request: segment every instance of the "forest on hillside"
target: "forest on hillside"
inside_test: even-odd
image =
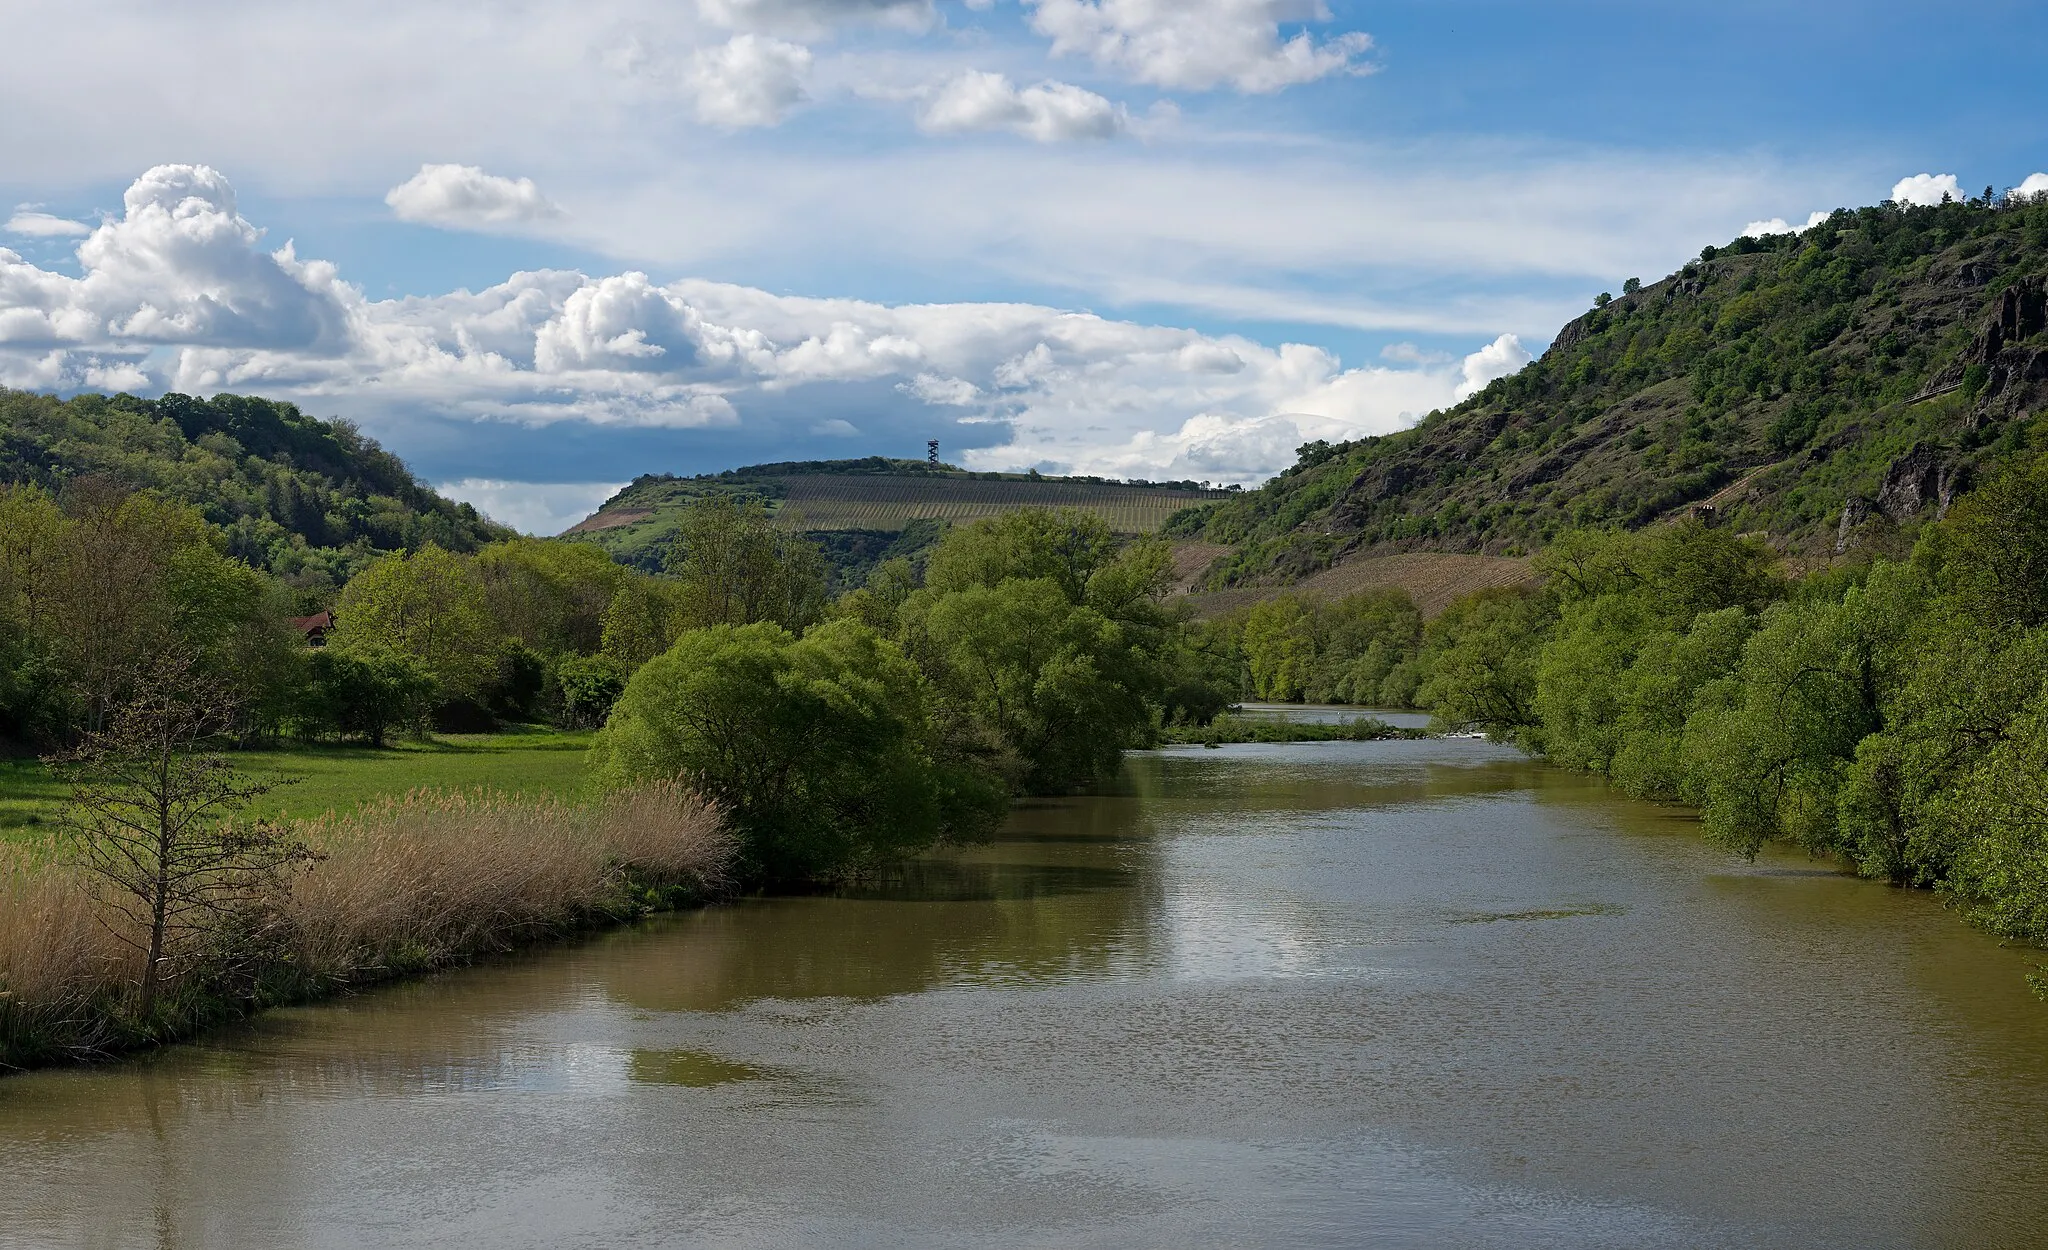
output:
[[[467,505],[447,500],[418,481],[402,461],[345,420],[316,420],[289,403],[225,393],[204,400],[172,392],[152,401],[129,395],[80,394],[70,399],[0,388],[0,484],[33,485],[58,494],[87,478],[187,505],[218,530],[228,553],[290,586],[303,613],[325,608],[341,585],[381,554],[431,544],[466,553],[512,535]]]

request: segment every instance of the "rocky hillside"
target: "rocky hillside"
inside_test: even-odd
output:
[[[1258,491],[1180,515],[1171,532],[1233,547],[1206,575],[1209,586],[1291,583],[1337,565],[1411,550],[1521,556],[1567,525],[1641,526],[1698,509],[1744,531],[1762,531],[1793,559],[1817,562],[1859,547],[1898,548],[1921,519],[1941,510],[1986,462],[2023,444],[2048,407],[2048,196],[2025,202],[1990,201],[1845,210],[1803,234],[1735,240],[1656,283],[1630,287],[1564,327],[1540,361],[1396,436],[1302,447],[1300,462]]]

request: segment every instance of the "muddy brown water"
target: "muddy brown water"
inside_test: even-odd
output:
[[[674,918],[567,948],[268,1017],[208,1042],[102,1070],[39,1073],[0,1081],[0,1245],[37,1247],[1104,1246],[2016,1247],[2048,1244],[2048,1012],[2023,983],[2032,960],[1965,927],[1933,899],[1847,878],[1800,858],[1735,861],[1701,844],[1692,821],[1477,741],[1417,741],[1182,749],[1134,757],[1117,793],[1028,805],[995,844],[930,860],[848,896],[751,901]]]

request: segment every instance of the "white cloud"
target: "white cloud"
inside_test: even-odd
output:
[[[468,478],[439,484],[439,492],[458,501],[470,503],[490,518],[532,536],[557,536],[590,515],[599,505],[623,488],[624,483],[539,483],[480,478]]]
[[[1960,201],[1967,198],[1954,174],[1935,175],[1923,173],[1901,179],[1894,187],[1889,198],[1897,203],[1924,206],[1939,205],[1945,199]]]
[[[1360,60],[1372,47],[1371,37],[1359,32],[1341,33],[1320,41],[1304,31],[1282,41],[1280,22],[1329,21],[1330,13],[1320,0],[1025,0],[1033,8],[1032,28],[1051,39],[1054,55],[1083,54],[1102,66],[1120,69],[1138,81],[1168,88],[1204,90],[1228,84],[1243,92],[1267,93],[1337,74],[1369,72],[1371,67]]]
[[[2025,198],[2048,193],[2048,173],[2038,172],[2028,176],[2014,191],[2015,195]]]
[[[1741,233],[1742,237],[1759,238],[1776,235],[1801,233],[1826,222],[1832,215],[1830,211],[1818,210],[1810,214],[1804,226],[1793,226],[1782,218],[1754,221],[1745,226]]]
[[[1462,379],[1455,392],[1456,400],[1461,401],[1476,393],[1495,380],[1512,375],[1530,363],[1534,358],[1514,333],[1504,333],[1491,343],[1465,357],[1461,363]]]
[[[268,255],[260,249],[261,232],[237,214],[233,190],[219,173],[206,166],[160,165],[147,172],[124,193],[124,215],[94,228],[76,250],[83,276],[76,279],[38,268],[0,248],[0,344],[41,346],[170,343],[237,348],[278,348],[319,355],[341,350],[348,337],[346,295],[329,263],[299,261],[290,244]]]
[[[817,38],[828,34],[839,25],[855,22],[867,22],[909,31],[923,31],[932,25],[936,16],[931,0],[697,0],[697,10],[708,21],[729,30],[775,32],[802,38]]]
[[[805,98],[804,83],[814,59],[806,47],[759,35],[742,33],[720,46],[696,52],[687,78],[699,120],[730,129],[777,125]]]
[[[697,279],[658,284],[643,273],[524,272],[476,292],[371,301],[324,263],[261,250],[258,231],[235,213],[233,190],[210,168],[153,168],[128,191],[126,217],[102,226],[78,248],[86,276],[70,279],[0,250],[0,384],[58,389],[111,385],[133,390],[252,391],[390,422],[415,414],[544,425],[559,422],[670,428],[737,427],[846,436],[873,429],[978,423],[1004,432],[1005,442],[966,455],[979,468],[1043,465],[1118,476],[1254,481],[1290,462],[1300,440],[1390,432],[1527,362],[1528,352],[1506,334],[1459,361],[1433,356],[1406,367],[1347,368],[1328,351],[1014,303],[884,305],[857,300],[801,298]],[[464,494],[507,521],[537,530],[584,503],[551,512],[493,478]],[[831,408],[855,402],[863,416],[851,432]]]
[[[461,229],[485,229],[535,225],[565,218],[564,210],[543,195],[531,178],[512,179],[487,173],[479,167],[456,164],[423,164],[414,176],[386,193],[385,202],[403,220]]]
[[[1002,74],[967,70],[937,88],[919,112],[919,127],[933,133],[1006,130],[1041,143],[1115,136],[1129,128],[1128,112],[1101,96],[1064,82],[1048,81],[1019,90]]]
[[[12,234],[36,238],[77,237],[88,235],[92,228],[84,223],[35,210],[35,206],[26,204],[18,207],[0,229]]]

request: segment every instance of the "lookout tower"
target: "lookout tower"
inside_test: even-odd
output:
[[[928,440],[928,463],[930,467],[935,468],[940,466],[939,451],[939,440]]]

